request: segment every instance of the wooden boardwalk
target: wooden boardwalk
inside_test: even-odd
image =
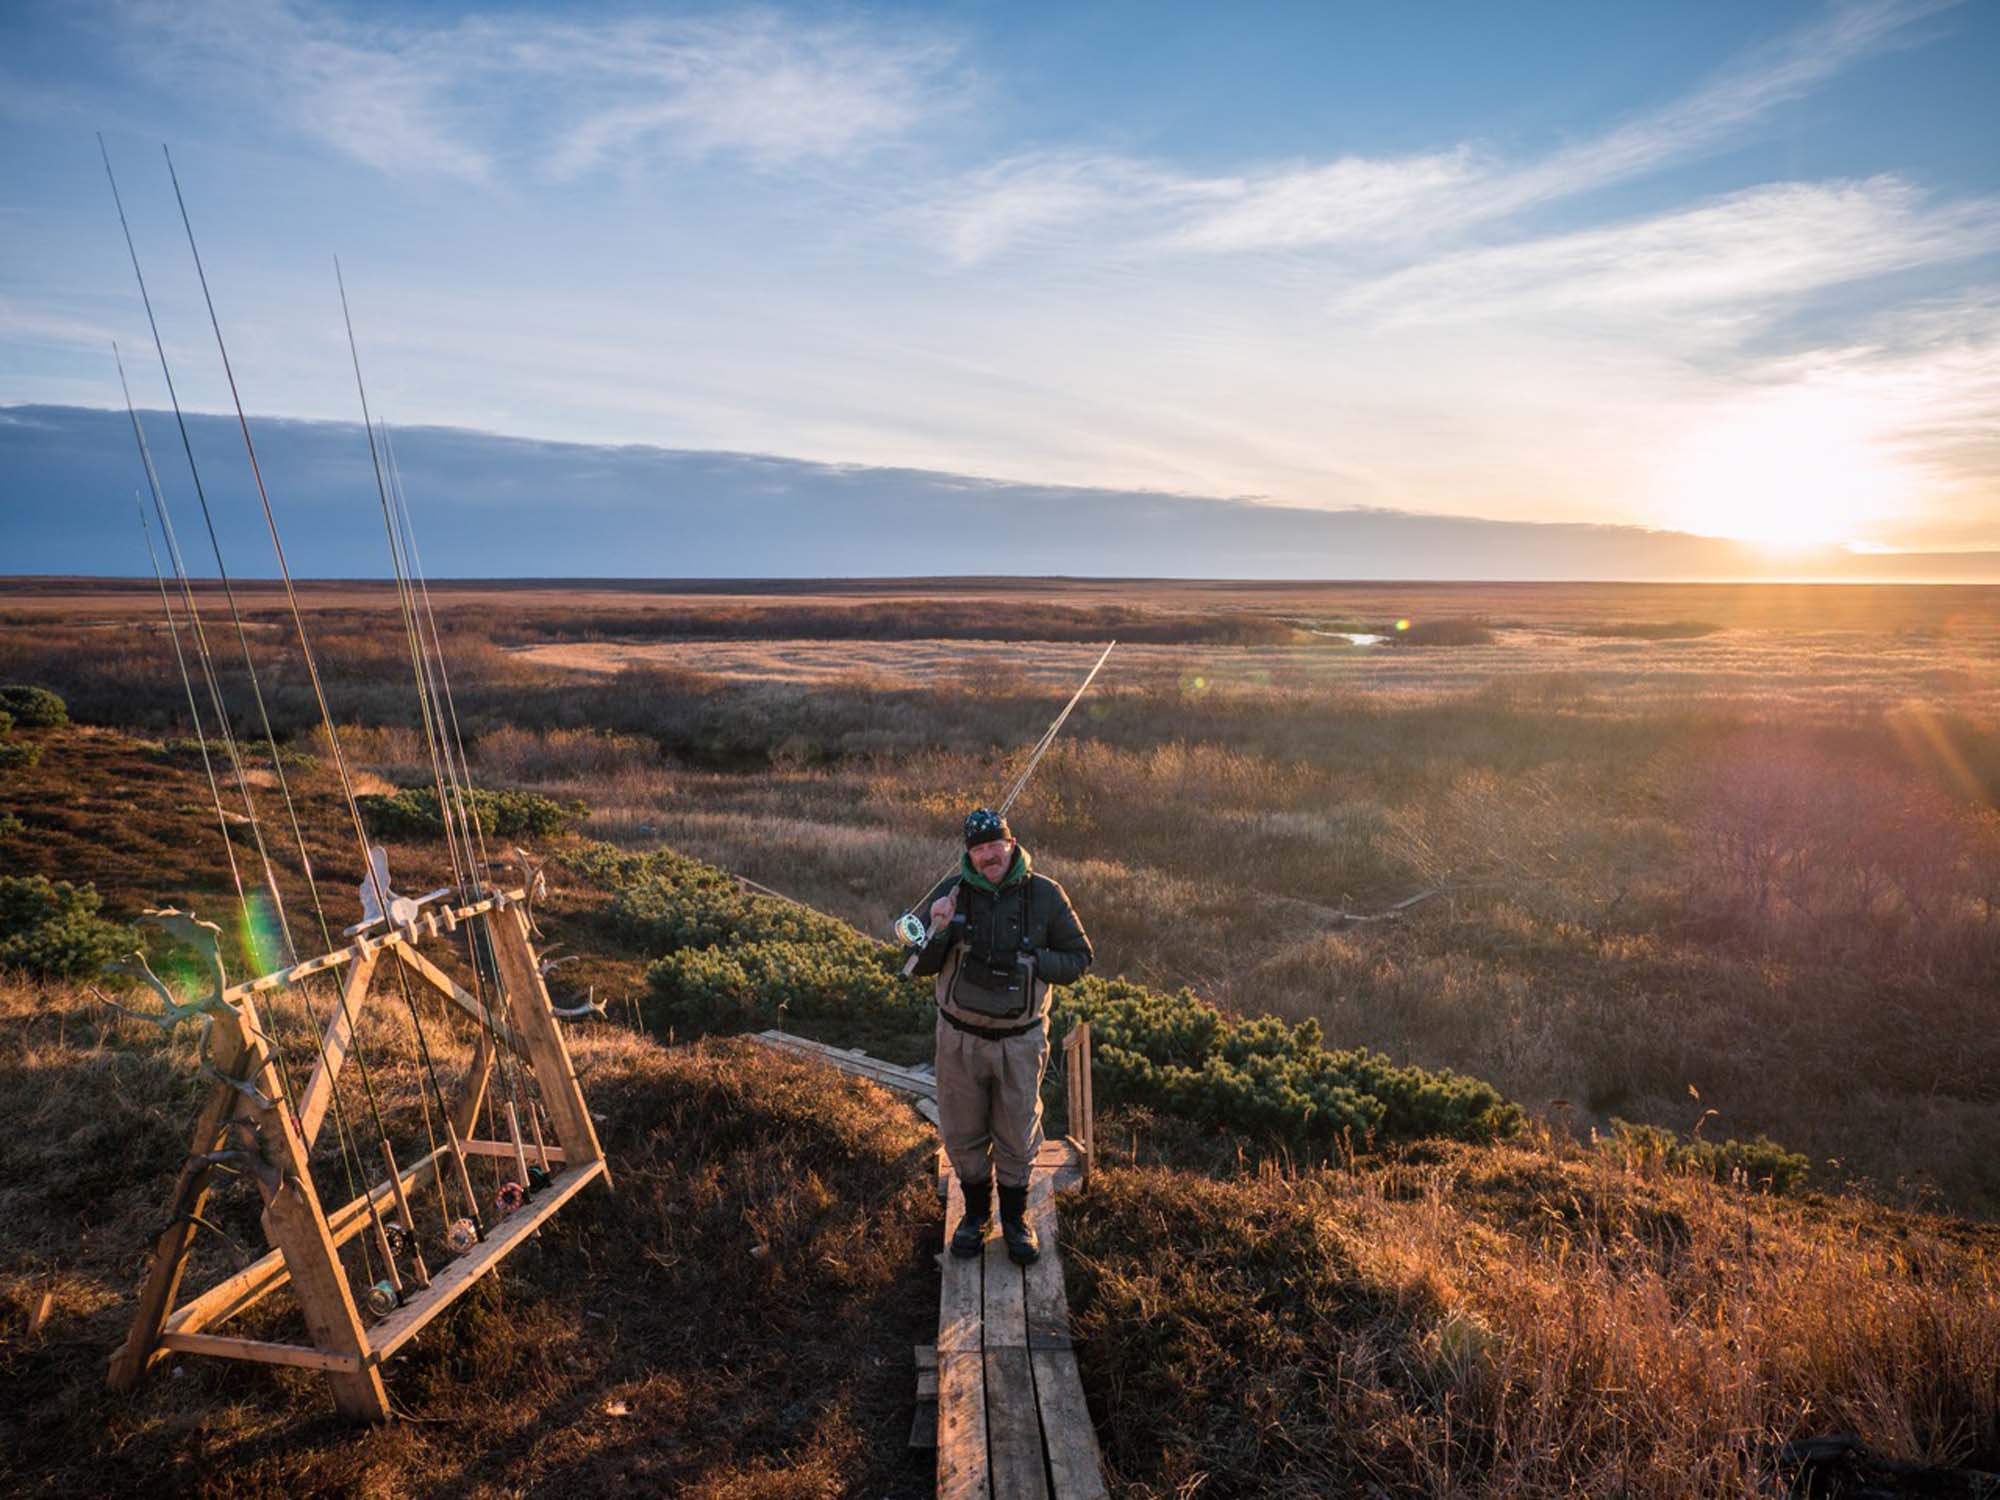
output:
[[[996,1222],[980,1258],[962,1260],[942,1252],[938,1343],[917,1350],[919,1406],[911,1443],[922,1446],[932,1434],[924,1403],[934,1400],[937,1491],[942,1500],[1106,1500],[1101,1458],[1084,1397],[1071,1338],[1059,1243],[1056,1193],[1084,1179],[1087,1148],[1074,1138],[1045,1143],[1031,1180],[1028,1211],[1043,1253],[1033,1266],[1018,1268],[1008,1258]],[[934,1124],[936,1085],[928,1070],[906,1068],[779,1032],[766,1032],[753,1039],[765,1045],[821,1061],[912,1095]],[[958,1181],[940,1150],[937,1185],[944,1202],[946,1244],[964,1215]],[[1072,1118],[1088,1119],[1088,1087],[1080,1077],[1070,1080]],[[1088,1073],[1088,1051],[1065,1046],[1065,1056],[1081,1055],[1080,1073]]]
[[[1107,1495],[1098,1447],[1085,1402],[1071,1339],[1055,1207],[1056,1189],[1081,1178],[1075,1145],[1064,1140],[1045,1145],[1031,1183],[1028,1212],[1043,1247],[1039,1260],[1025,1269],[1010,1262],[996,1224],[979,1259],[962,1260],[944,1252],[936,1362],[938,1495],[944,1500],[1095,1500]],[[963,1197],[948,1164],[941,1170],[947,1243],[964,1215]]]

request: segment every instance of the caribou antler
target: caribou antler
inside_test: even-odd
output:
[[[606,1008],[594,1000],[594,986],[590,986],[586,1000],[582,1005],[567,1008],[551,1006],[551,1013],[558,1018],[567,1019],[580,1019],[587,1016],[593,1016],[600,1019],[608,1018]]]

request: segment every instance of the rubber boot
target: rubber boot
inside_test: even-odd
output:
[[[950,1242],[951,1253],[957,1258],[970,1259],[981,1255],[990,1219],[993,1183],[990,1178],[985,1181],[974,1183],[960,1182],[965,1205],[965,1213]]]
[[[998,1190],[999,1195],[1001,1227],[1010,1260],[1025,1267],[1039,1258],[1039,1242],[1035,1232],[1026,1220],[1026,1203],[1028,1190],[1026,1186],[1012,1187],[1001,1183]]]

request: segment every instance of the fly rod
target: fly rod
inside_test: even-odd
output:
[[[1033,748],[1026,764],[1016,778],[996,811],[1001,820],[1005,817],[1028,783],[1040,761],[1053,743],[1065,723],[1105,663],[1116,644],[1115,638],[1104,650],[1082,682]],[[909,909],[895,922],[895,930],[904,943],[913,949],[921,948],[929,936],[928,916]]]

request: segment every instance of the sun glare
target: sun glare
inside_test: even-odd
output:
[[[1852,540],[1868,523],[1893,516],[1912,498],[1912,475],[1871,433],[1868,410],[1855,399],[1822,392],[1793,392],[1698,430],[1668,467],[1665,498],[1668,524],[1680,530],[1756,543],[1783,552]]]

